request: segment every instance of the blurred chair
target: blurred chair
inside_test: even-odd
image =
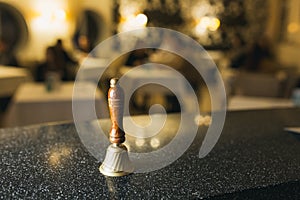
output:
[[[229,97],[228,110],[247,109],[259,109],[266,108],[285,107],[289,107],[293,106],[293,105],[290,99],[293,88],[295,88],[298,80],[297,69],[293,67],[287,67],[283,68],[279,68],[275,73],[264,73],[244,72],[240,72],[236,74],[233,82],[233,93]]]
[[[273,75],[269,74],[262,74],[247,72],[243,72],[239,74],[238,74],[234,82],[234,95],[252,96],[269,97],[279,97],[281,88],[282,82],[279,78]]]
[[[298,77],[297,74],[297,69],[293,67],[294,68],[288,67],[290,68],[282,68],[278,69],[275,73],[263,73],[245,72],[241,72],[237,74],[234,81],[233,88],[234,95],[252,96],[261,97],[276,97],[289,98],[291,94],[293,88],[296,86]]]

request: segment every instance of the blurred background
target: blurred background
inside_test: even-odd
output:
[[[82,64],[84,59],[90,59],[91,74],[106,62],[96,55],[88,54],[98,43],[115,34],[143,27],[163,27],[179,31],[191,37],[200,43],[208,52],[221,72],[224,82],[228,100],[227,104],[229,110],[283,107],[299,106],[299,100],[300,42],[300,0],[269,0],[265,1],[255,0],[103,0],[89,0],[85,1],[75,0],[27,0],[23,1],[13,0],[0,0],[0,99],[1,111],[0,118],[2,126],[9,126],[22,125],[61,120],[71,120],[71,113],[64,117],[55,117],[48,119],[25,122],[30,114],[45,112],[45,117],[53,110],[49,101],[70,102],[59,108],[70,106],[72,87],[66,86],[74,81],[78,67]],[[122,75],[132,67],[150,60],[167,64],[179,71],[188,79],[198,96],[201,109],[205,111],[210,111],[210,100],[209,95],[200,75],[196,78],[188,63],[183,61],[179,67],[171,62],[173,58],[164,62],[160,61],[156,50],[145,49],[141,52],[130,52],[115,61],[99,82],[99,98],[105,110],[108,81],[111,77]],[[133,113],[142,114],[154,103],[164,104],[168,112],[176,112],[180,111],[177,100],[172,95],[162,92],[148,94],[146,89],[135,94],[131,105]],[[62,97],[61,93],[54,98],[55,85],[50,85],[53,80],[59,80],[60,91],[70,96]],[[46,100],[40,100],[41,96],[47,99],[48,103],[41,107],[35,108]],[[97,77],[82,77],[88,82],[93,82]],[[117,43],[111,51],[119,48]],[[49,110],[41,111],[46,106]],[[36,119],[43,119],[41,115]],[[29,111],[23,111],[29,107]]]

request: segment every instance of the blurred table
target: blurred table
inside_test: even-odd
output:
[[[238,95],[230,97],[228,106],[228,110],[240,110],[259,109],[265,109],[284,108],[293,107],[294,105],[291,99],[281,98],[260,97],[246,96],[241,96]]]
[[[131,97],[130,93],[134,91],[138,85],[144,85],[142,90],[138,90],[138,93],[142,95],[148,94],[153,95],[153,94],[164,95],[172,95],[171,87],[174,93],[180,94],[182,98],[187,95],[188,95],[187,90],[187,86],[184,78],[177,76],[175,72],[171,70],[167,70],[167,69],[154,66],[146,66],[144,67],[134,68],[126,67],[122,67],[120,71],[123,75],[120,84],[125,92],[125,105],[127,105]]]
[[[12,96],[16,90],[18,86],[22,83],[27,81],[32,80],[32,78],[30,73],[28,70],[20,68],[8,66],[0,66],[0,97],[5,97]]]
[[[100,77],[99,75],[103,73],[107,67],[108,65],[108,60],[103,58],[100,58],[88,57],[84,59],[80,66],[80,73],[77,74],[77,79],[81,81],[90,81],[98,83]]]
[[[18,126],[57,121],[73,120],[72,109],[73,82],[62,82],[59,89],[49,92],[47,91],[45,85],[42,83],[26,83],[19,87],[8,109],[8,113],[4,122],[4,126]],[[97,109],[97,116],[101,117],[105,116],[106,118],[107,116],[106,108],[107,106],[104,99],[104,95],[99,91],[101,90],[96,90],[95,96],[94,98],[87,95],[85,92],[87,90],[93,89],[92,83],[80,83],[80,89],[83,92],[75,99],[84,105],[90,103],[91,101],[95,101],[95,105]],[[91,113],[82,113],[82,119],[87,120],[92,118]]]

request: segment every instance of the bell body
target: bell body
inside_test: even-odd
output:
[[[127,175],[133,172],[134,168],[129,158],[127,149],[125,145],[121,144],[122,145],[111,144],[108,148],[107,150],[105,159],[99,169],[101,173],[107,176],[111,176],[114,177]]]

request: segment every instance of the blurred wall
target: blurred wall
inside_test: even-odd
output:
[[[289,66],[298,67],[298,71],[300,74],[300,61],[299,57],[300,53],[300,0],[290,0],[286,1],[274,0],[278,2],[278,6],[282,6],[281,7],[281,11],[273,14],[279,16],[278,21],[278,25],[281,21],[281,26],[277,29],[277,33],[281,31],[281,38],[279,38],[277,52],[277,56],[280,62],[285,66]],[[285,6],[285,15],[286,15],[285,19],[282,18],[283,6]]]
[[[282,13],[282,9],[281,4],[282,6],[282,0],[268,0],[269,2],[269,17],[266,29],[266,35],[274,42],[278,41],[278,40],[280,36],[280,28],[281,23],[280,22]]]

